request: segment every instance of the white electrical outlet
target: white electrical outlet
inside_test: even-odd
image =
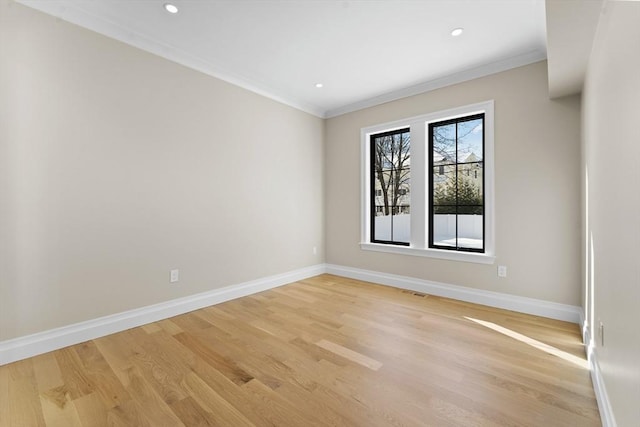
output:
[[[170,283],[174,283],[179,281],[179,270],[177,269],[173,269],[175,270],[171,270],[170,275]]]
[[[317,247],[315,246],[313,246],[312,251],[315,256],[317,253]]]
[[[497,272],[498,276],[499,277],[503,277],[501,278],[507,277],[507,267],[505,266],[498,266]]]

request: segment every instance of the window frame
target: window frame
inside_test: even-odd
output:
[[[391,225],[391,229],[390,240],[375,239],[375,219],[377,212],[375,201],[376,197],[382,197],[383,195],[382,190],[380,190],[380,196],[376,193],[379,191],[375,189],[375,172],[374,167],[375,161],[375,157],[370,154],[369,158],[370,163],[369,168],[370,177],[369,178],[369,185],[371,189],[370,208],[369,212],[370,216],[370,234],[372,243],[392,245],[409,246],[411,242],[405,242],[397,240],[393,240],[393,226],[394,216],[397,216],[396,209],[400,210],[400,206],[391,206],[391,217],[390,221]],[[409,133],[410,135],[410,128],[401,128],[379,133],[373,133],[369,135],[370,145],[370,153],[374,148],[375,144],[374,139],[386,136]],[[409,170],[411,169],[409,165]]]
[[[362,250],[426,257],[440,259],[486,264],[493,264],[495,260],[494,157],[494,100],[481,102],[366,127],[361,129],[361,235],[360,246]],[[484,253],[429,248],[429,179],[427,174],[428,164],[428,127],[430,123],[472,115],[479,113],[485,113],[484,131],[485,135],[484,170],[485,214]],[[371,176],[370,135],[402,129],[409,127],[411,134],[411,205],[410,244],[406,246],[371,242],[371,189],[370,182]]]
[[[428,209],[429,213],[428,218],[428,247],[432,249],[438,249],[452,251],[485,253],[485,239],[486,221],[485,208],[486,202],[484,195],[485,180],[483,174],[482,181],[483,200],[482,209],[482,224],[483,246],[479,249],[466,247],[437,245],[434,239],[434,216],[431,212],[434,206],[434,192],[431,191],[434,184],[433,173],[435,166],[433,156],[433,128],[437,126],[445,126],[451,124],[456,124],[467,121],[482,119],[483,133],[482,138],[483,166],[484,168],[485,132],[486,114],[484,112],[473,114],[460,116],[440,121],[432,121],[427,124],[428,132],[428,164],[427,168],[429,172],[428,183]],[[456,169],[456,182],[458,182],[458,166],[466,163],[460,163],[456,158],[456,162],[451,164]],[[458,218],[456,218],[456,242],[458,238]],[[458,138],[456,129],[456,154],[458,151]],[[439,174],[442,175],[440,172],[445,165],[437,165]],[[456,217],[458,216],[457,209],[460,205],[456,203]],[[466,170],[466,176],[470,176],[468,167]]]

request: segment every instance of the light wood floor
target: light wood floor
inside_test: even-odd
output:
[[[601,425],[577,325],[524,315],[332,276],[324,275],[0,367],[0,426],[39,426],[297,426],[592,426]]]

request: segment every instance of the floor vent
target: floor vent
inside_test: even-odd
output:
[[[428,297],[428,294],[423,293],[414,291],[411,291],[405,290],[401,292],[409,294],[416,296],[426,298],[424,297]]]

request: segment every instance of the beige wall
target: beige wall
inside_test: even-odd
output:
[[[605,324],[606,338],[602,347],[597,328],[591,328],[597,355],[619,426],[633,425],[640,417],[640,342],[638,305],[640,301],[640,271],[637,245],[640,240],[640,173],[636,163],[640,155],[640,49],[640,3],[609,2],[598,32],[588,72],[584,96],[582,163],[580,159],[580,98],[547,99],[546,63],[542,62],[322,121],[317,118],[210,77],[5,0],[0,0],[0,341],[323,262],[326,242],[327,262],[575,305],[584,304],[589,325]],[[496,264],[487,265],[360,251],[360,128],[489,99],[495,99],[496,207]],[[167,279],[171,268],[181,269],[181,283],[171,286]],[[509,266],[509,278],[497,279],[497,264]],[[580,209],[580,175],[582,179],[584,209]],[[581,288],[579,259],[584,257]],[[580,216],[586,225],[580,234]]]
[[[323,120],[131,47],[13,3],[0,0],[0,264],[0,341],[15,337],[324,262],[323,197]],[[176,285],[169,285],[169,270],[179,267],[182,280]],[[312,253],[312,246],[318,246],[318,256]]]
[[[0,250],[0,340],[6,339],[323,262],[326,242],[328,262],[577,305],[579,300],[579,98],[550,101],[547,96],[546,64],[542,62],[323,121],[234,86],[13,3],[3,0],[0,27]],[[496,100],[496,262],[493,266],[360,251],[360,127],[490,99]],[[181,269],[180,285],[168,285],[168,271],[173,268]],[[497,264],[509,266],[509,278],[497,279]]]
[[[326,163],[326,232],[327,262],[342,265],[361,268],[574,305],[580,305],[579,277],[580,203],[579,167],[580,163],[580,99],[575,97],[549,101],[545,61],[329,119],[326,125],[325,159]],[[360,128],[478,102],[495,99],[495,141],[496,265],[485,265],[360,250]],[[495,270],[498,264],[508,266],[508,278],[499,279]]]
[[[594,336],[595,351],[618,426],[637,426],[640,419],[640,312],[640,171],[638,164],[640,153],[640,2],[609,2],[601,19],[588,70],[584,93],[583,139],[585,206],[585,251],[588,255],[584,280],[586,316]],[[604,324],[604,347],[599,332],[600,321]]]

